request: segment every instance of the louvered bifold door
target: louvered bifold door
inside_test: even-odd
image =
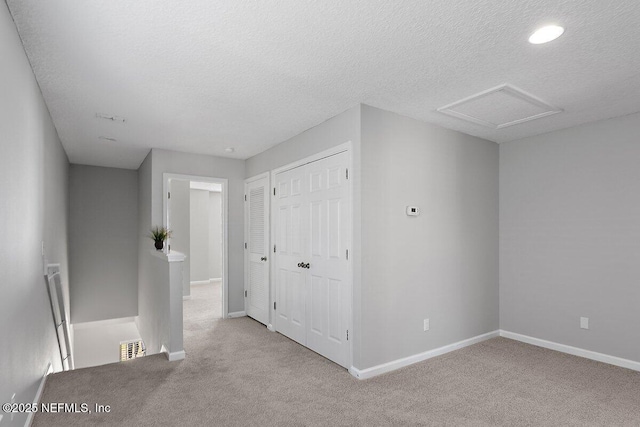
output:
[[[246,237],[246,252],[247,282],[245,288],[246,303],[245,304],[247,315],[264,324],[268,324],[269,318],[269,213],[269,192],[268,177],[255,180],[245,183],[247,232]]]

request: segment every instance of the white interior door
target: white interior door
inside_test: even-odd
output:
[[[348,153],[342,153],[308,164],[305,168],[305,174],[308,185],[309,224],[308,253],[306,263],[309,263],[308,271],[307,318],[307,346],[311,349],[341,365],[346,367],[349,361],[349,351],[347,339],[351,301],[351,290],[347,254],[350,232],[350,193],[347,178]]]
[[[277,175],[275,184],[277,209],[276,218],[276,260],[275,264],[276,272],[276,330],[301,344],[306,345],[306,311],[305,307],[306,281],[306,270],[300,267],[306,253],[305,230],[307,226],[308,207],[303,192],[305,186],[304,177],[304,168],[297,168]]]
[[[246,207],[246,268],[247,274],[245,287],[246,309],[247,315],[264,324],[269,323],[269,264],[268,259],[270,255],[269,250],[269,187],[268,176],[255,180],[245,182]]]
[[[346,367],[349,362],[348,332],[351,309],[351,282],[347,249],[350,239],[350,214],[351,204],[347,173],[349,154],[343,152],[276,175],[275,217],[276,255],[276,330],[337,363]]]

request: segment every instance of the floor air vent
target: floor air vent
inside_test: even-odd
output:
[[[146,350],[144,343],[140,339],[135,341],[121,342],[120,345],[120,361],[124,361],[133,359],[145,356]]]

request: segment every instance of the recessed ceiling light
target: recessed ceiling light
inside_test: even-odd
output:
[[[556,39],[561,36],[564,32],[564,28],[560,26],[554,25],[550,25],[541,28],[537,30],[529,37],[528,41],[533,44],[541,44],[549,42]]]
[[[228,147],[223,150],[228,153],[232,153],[236,150],[235,149],[231,147]]]
[[[108,141],[115,142],[118,141],[114,138],[113,138],[102,136],[97,137],[102,140],[106,140]]]

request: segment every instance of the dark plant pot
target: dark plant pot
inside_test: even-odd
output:
[[[165,242],[158,240],[156,241],[155,242],[155,248],[158,250],[162,250]]]

